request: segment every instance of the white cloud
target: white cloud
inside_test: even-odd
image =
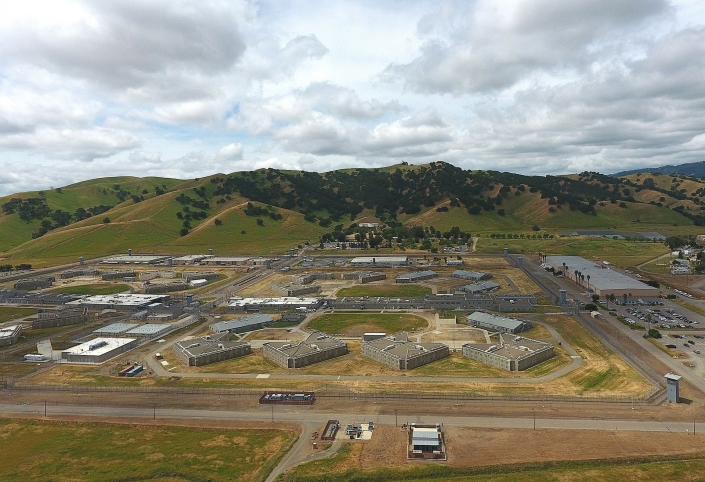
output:
[[[226,146],[225,146],[218,150],[215,156],[216,160],[223,162],[232,161],[237,161],[243,159],[244,150],[244,146],[240,143],[232,143]]]

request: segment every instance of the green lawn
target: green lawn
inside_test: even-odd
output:
[[[4,447],[0,454],[0,480],[56,481],[60,480],[104,482],[108,480],[231,481],[262,481],[297,439],[293,432],[276,430],[236,430],[157,426],[41,421],[12,419],[0,421],[0,438]]]
[[[331,334],[345,334],[351,336],[361,336],[363,332],[375,331],[389,333],[397,333],[403,331],[411,332],[427,327],[427,321],[420,317],[414,315],[399,313],[389,313],[385,314],[373,313],[334,313],[321,316],[313,320],[308,324],[308,328]]]
[[[130,290],[131,286],[124,284],[92,284],[88,285],[66,286],[53,289],[50,292],[58,293],[62,293],[80,295],[106,295],[126,292]]]
[[[18,318],[29,316],[37,313],[37,309],[32,308],[28,308],[8,307],[2,306],[4,307],[0,307],[0,322],[4,322],[12,320]]]
[[[337,297],[355,297],[370,296],[393,297],[418,297],[430,294],[432,290],[427,287],[410,284],[394,285],[358,285],[338,290]]]

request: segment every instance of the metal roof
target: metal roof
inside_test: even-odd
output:
[[[480,323],[487,324],[513,330],[520,328],[525,322],[520,320],[515,319],[502,316],[494,315],[478,311],[477,311],[467,316],[467,321],[474,321]]]

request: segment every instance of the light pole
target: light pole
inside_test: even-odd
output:
[[[398,427],[398,409],[394,409],[395,413],[395,427]]]

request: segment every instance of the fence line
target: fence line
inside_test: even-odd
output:
[[[541,395],[491,395],[479,393],[426,393],[397,391],[393,392],[359,392],[339,390],[325,390],[315,392],[316,398],[371,400],[383,400],[469,401],[497,401],[530,402],[607,403],[642,405],[657,405],[666,400],[666,391],[661,387],[653,389],[641,396],[626,397],[593,395],[585,396]],[[4,386],[6,390],[48,392],[87,393],[125,393],[153,395],[208,396],[260,396],[264,393],[285,393],[287,389],[273,388],[264,388],[258,389],[248,388],[148,387],[132,386],[128,387],[91,385],[14,384],[7,381],[0,381],[0,386]]]

